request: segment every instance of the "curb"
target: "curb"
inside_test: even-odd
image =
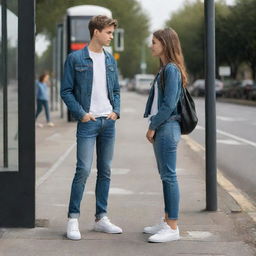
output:
[[[217,168],[217,181],[220,186],[234,199],[237,204],[241,207],[242,211],[246,212],[252,219],[255,223],[256,221],[256,207],[248,198],[248,196],[239,189],[230,181],[226,178],[221,170]],[[190,137],[188,136],[182,136],[182,140],[183,138],[187,144],[193,151],[198,152],[205,152],[205,148]]]

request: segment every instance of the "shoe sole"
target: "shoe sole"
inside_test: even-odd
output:
[[[94,229],[96,228],[92,229],[97,232],[99,232],[111,234],[121,234],[124,232],[109,232],[99,229]]]
[[[149,234],[153,235],[157,233],[156,231],[155,233],[151,232],[143,231],[144,234]]]
[[[66,238],[73,241],[77,241],[81,240],[81,238],[77,239],[72,238],[67,235],[66,234]]]
[[[169,242],[176,241],[180,240],[180,236],[179,238],[170,240],[168,241],[152,241],[148,240],[149,243],[162,243]]]

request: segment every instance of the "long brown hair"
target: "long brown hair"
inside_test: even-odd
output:
[[[188,82],[186,69],[183,55],[179,38],[177,33],[171,28],[164,28],[166,29],[161,29],[154,32],[153,34],[161,43],[162,44],[165,57],[167,63],[173,63],[177,65],[180,70],[182,78],[182,81],[183,87],[187,87],[186,86]],[[161,67],[165,64],[160,60],[160,65]]]

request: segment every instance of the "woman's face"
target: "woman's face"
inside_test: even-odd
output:
[[[154,36],[153,35],[151,48],[152,56],[159,57],[163,54],[163,47],[160,41]]]
[[[43,82],[46,83],[49,81],[49,75],[46,75],[44,78]]]

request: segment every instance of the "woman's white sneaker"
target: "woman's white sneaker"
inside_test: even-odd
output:
[[[94,230],[100,232],[116,234],[122,233],[122,229],[119,227],[111,223],[107,216],[103,216],[99,221],[95,222],[94,226]]]
[[[78,219],[76,218],[69,218],[67,225],[67,238],[71,239],[72,240],[79,240],[81,239],[81,235],[79,229]]]
[[[180,239],[179,231],[178,226],[176,230],[171,229],[171,227],[166,223],[164,223],[164,225],[162,229],[155,234],[149,237],[148,240],[150,242],[157,243],[168,242],[178,240]]]
[[[143,232],[149,234],[155,234],[159,231],[164,227],[164,218],[162,218],[160,223],[153,226],[149,226],[144,228]]]

